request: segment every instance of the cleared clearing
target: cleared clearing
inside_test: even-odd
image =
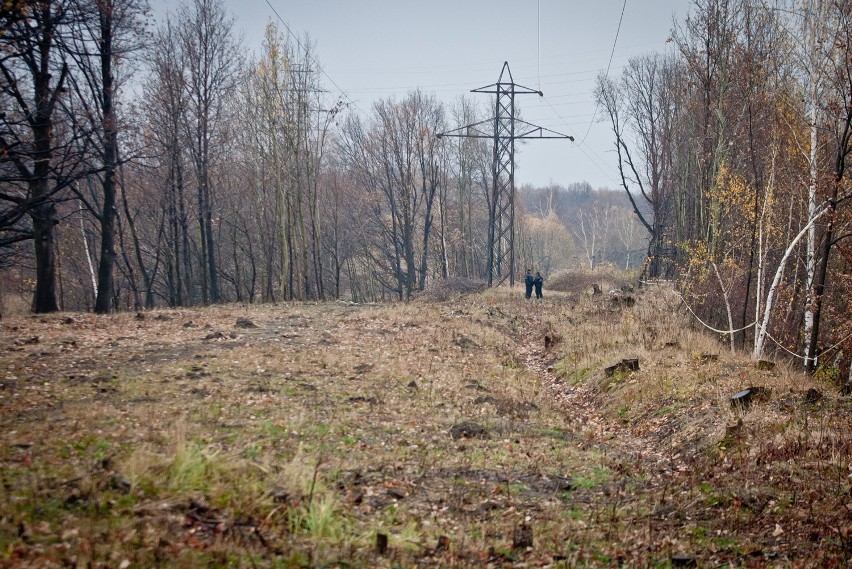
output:
[[[768,371],[731,356],[725,344],[689,327],[675,297],[662,288],[618,297],[548,292],[542,302],[525,303],[519,290],[435,291],[409,304],[353,305],[343,303],[224,306],[99,317],[82,313],[27,317],[0,322],[0,567],[256,567],[447,567],[718,566],[845,567],[852,555],[852,404],[830,387],[779,366]],[[771,388],[770,394],[744,410],[730,408],[729,396],[751,385]],[[641,368],[606,375],[603,368],[637,357]]]

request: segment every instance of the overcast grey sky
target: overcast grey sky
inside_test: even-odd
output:
[[[565,185],[586,180],[594,187],[619,187],[609,123],[601,121],[600,110],[593,122],[595,107],[593,92],[596,75],[607,68],[623,5],[625,10],[610,69],[611,76],[618,76],[630,57],[671,48],[667,43],[674,18],[682,22],[688,11],[691,0],[626,0],[578,0],[436,0],[418,2],[406,0],[268,0],[226,0],[250,49],[258,50],[267,21],[278,20],[269,3],[300,39],[307,32],[315,43],[317,60],[336,86],[324,78],[330,92],[341,88],[353,103],[352,112],[369,112],[373,101],[383,98],[403,99],[410,90],[419,88],[449,103],[464,93],[485,106],[489,95],[469,94],[469,90],[496,82],[504,61],[508,61],[516,83],[544,91],[544,98],[528,95],[517,98],[526,121],[574,136],[576,141],[547,140],[528,142],[516,151],[516,184],[546,185],[552,182]],[[151,0],[158,20],[177,6],[181,0]]]

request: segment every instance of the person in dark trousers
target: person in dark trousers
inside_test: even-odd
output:
[[[533,281],[535,289],[536,299],[542,299],[542,294],[543,278],[539,272],[537,272]]]
[[[525,298],[530,299],[531,297],[534,283],[534,279],[529,268],[528,270],[527,268],[524,281],[525,285]]]

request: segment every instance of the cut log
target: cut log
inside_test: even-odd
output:
[[[749,407],[751,403],[754,394],[750,388],[737,393],[731,397],[731,404],[732,408],[740,408],[744,409]]]

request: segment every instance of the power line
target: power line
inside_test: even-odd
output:
[[[538,90],[541,91],[541,24],[541,13],[540,6],[541,2],[538,0],[537,5],[537,22],[538,26],[537,35],[537,59],[538,81]]]
[[[386,73],[403,72],[411,74],[443,72],[463,72],[467,73],[472,69],[484,71],[494,62],[482,61],[464,62],[442,65],[406,66],[389,66],[385,65],[360,67],[348,67],[344,70],[334,70],[335,73],[348,73],[355,74],[372,73]],[[550,61],[550,66],[574,64],[579,63],[587,63],[595,58],[586,57],[590,54],[595,54],[603,51],[606,59],[606,50],[572,50],[571,52],[553,55],[543,55],[541,60]],[[622,45],[622,49],[643,48],[641,49],[660,47],[656,41],[651,43],[643,43]],[[520,62],[534,64],[534,59],[525,59],[521,58]]]
[[[617,186],[618,182],[612,178],[608,172],[604,169],[605,161],[600,157],[590,148],[587,150],[583,145],[575,144],[576,147],[586,156],[590,163],[594,165],[604,176]],[[547,97],[543,96],[542,98],[561,121],[563,125],[573,132],[570,124],[549,101]]]
[[[458,87],[468,86],[468,82],[460,83],[437,83],[419,84],[413,87],[403,85],[358,89],[349,89],[349,93],[379,94],[383,92],[392,92],[416,88],[439,92],[456,91]],[[599,73],[604,68],[598,68],[579,71],[575,71],[564,73],[545,75],[538,79],[556,78],[573,76],[583,74]],[[569,79],[562,81],[554,81],[546,82],[544,86],[550,86],[584,82],[589,81],[589,78],[579,78],[575,79]],[[612,69],[622,69],[626,66],[619,66]]]
[[[605,75],[606,79],[608,76],[613,58],[616,45],[620,31],[626,6],[627,0],[624,0],[620,17],[610,56]],[[582,146],[588,135],[594,122],[599,106],[599,102],[596,102],[594,115],[588,126],[585,134],[579,144],[579,146]]]
[[[515,259],[514,251],[515,183],[515,141],[525,139],[568,139],[573,141],[574,137],[532,124],[516,117],[515,96],[520,95],[543,95],[542,91],[516,84],[513,80],[508,62],[504,62],[498,81],[494,84],[472,90],[473,93],[494,94],[496,101],[494,117],[438,134],[438,138],[447,137],[493,139],[492,180],[492,189],[489,208],[488,261],[488,285],[493,287],[495,277],[498,285],[508,278],[510,286],[514,286]],[[489,124],[494,131],[487,132]]]
[[[336,82],[325,70],[314,57],[310,56],[305,47],[291,28],[278,12],[269,0],[264,0],[280,22],[324,77],[337,89],[339,94],[344,98],[356,109],[363,114],[367,114]],[[577,147],[602,174],[613,183],[618,184],[602,166],[606,162],[593,151],[587,151],[582,145],[586,138],[591,127],[591,122],[582,140]],[[612,48],[607,66],[606,73],[610,71],[615,49],[615,42],[618,38],[626,6],[626,0],[624,1],[615,40]],[[547,104],[566,127],[573,131],[569,123],[556,109],[547,98],[543,97]],[[560,74],[545,75],[544,78],[561,77],[593,72],[594,70],[577,71]],[[438,85],[421,85],[417,88],[426,88],[438,86],[447,87],[458,84],[447,83]],[[380,91],[370,90],[353,90],[363,94],[381,94]],[[584,79],[578,79],[552,83],[570,83],[584,81]],[[387,92],[399,90],[403,88],[387,88]],[[592,120],[593,123],[598,109],[596,105]],[[541,79],[539,66],[539,84]],[[540,25],[540,13],[539,15],[539,27]]]
[[[265,1],[277,18],[290,34],[290,35],[305,54],[313,63],[320,72],[334,87],[338,89],[339,94],[343,97],[353,106],[362,113],[365,113],[334,80],[322,67],[316,59],[311,56],[306,47],[302,44],[297,36],[286,22],[280,15],[271,3],[270,0],[265,0]]]

